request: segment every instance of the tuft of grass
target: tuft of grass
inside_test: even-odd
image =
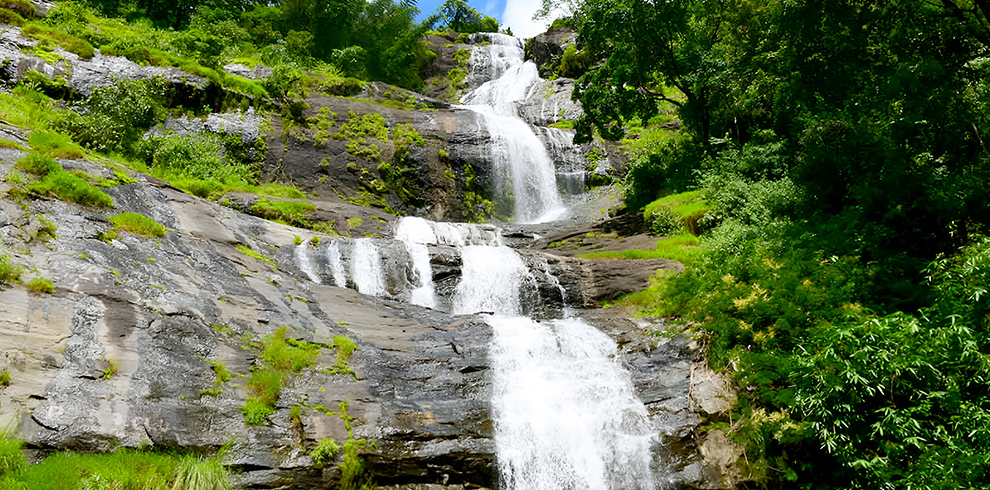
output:
[[[320,352],[319,345],[293,339],[286,339],[287,327],[282,326],[271,335],[263,338],[264,349],[261,357],[268,365],[281,372],[292,373],[297,373],[305,368],[313,366]]]
[[[359,217],[351,217],[346,220],[348,227],[352,229],[362,226],[364,222],[363,218]]]
[[[17,160],[15,164],[16,167],[28,173],[44,177],[49,174],[64,170],[52,157],[38,152],[30,152]]]
[[[235,249],[248,256],[264,262],[274,269],[274,262],[270,259],[251,249],[247,246],[242,244],[235,245]]]
[[[349,367],[349,360],[354,352],[359,349],[355,342],[347,337],[341,335],[333,338],[336,355],[334,364],[331,370],[331,374],[354,374],[354,370]]]
[[[23,442],[13,436],[12,430],[3,428],[0,428],[0,478],[8,475],[15,474],[27,466],[27,462],[21,450]],[[5,370],[7,382],[9,383],[9,372]],[[0,483],[4,483],[4,479],[0,479]]]
[[[82,147],[74,143],[70,137],[63,134],[52,131],[40,130],[35,130],[30,133],[28,143],[33,149],[44,154],[54,158],[71,159],[79,159],[84,157],[85,153]]]
[[[51,280],[41,277],[35,277],[30,280],[26,285],[27,288],[35,292],[40,293],[46,293],[50,294],[55,292],[56,289]]]
[[[248,396],[245,404],[242,408],[242,412],[245,420],[245,424],[249,426],[259,426],[264,424],[268,416],[275,413],[275,409],[256,398]]]
[[[705,251],[700,245],[699,239],[691,233],[685,232],[678,235],[658,240],[656,249],[652,250],[635,249],[620,251],[602,251],[579,254],[578,257],[592,259],[640,259],[663,258],[679,261],[690,267],[700,262]]]
[[[42,195],[51,194],[63,200],[77,203],[84,206],[100,208],[112,208],[114,204],[113,199],[103,191],[78,176],[60,169],[47,174],[43,178],[28,186],[27,190]]]
[[[304,217],[311,212],[316,210],[316,206],[308,202],[291,201],[271,200],[263,197],[255,201],[250,210],[250,214],[273,221],[304,227],[308,227],[310,222]]]
[[[10,371],[5,369],[0,374],[0,386],[5,387],[9,386],[11,381],[11,375]]]
[[[229,490],[233,488],[231,482],[231,473],[222,463],[219,456],[203,459],[197,456],[187,455],[182,458],[175,470],[174,482],[170,488],[172,490]]]
[[[14,149],[22,151],[29,151],[25,147],[18,143],[12,140],[4,138],[0,138],[0,148],[5,148]]]
[[[683,229],[695,234],[699,233],[699,221],[711,208],[710,203],[702,198],[700,190],[669,195],[651,202],[644,207],[644,221],[653,234],[662,235],[675,233]]]
[[[123,231],[147,237],[156,237],[161,238],[167,235],[167,231],[164,226],[152,219],[137,213],[132,213],[128,212],[119,214],[108,219],[114,224],[114,231]]]

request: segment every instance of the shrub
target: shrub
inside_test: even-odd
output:
[[[321,350],[319,345],[298,341],[294,339],[286,339],[287,328],[283,325],[269,337],[262,340],[265,346],[261,358],[272,367],[279,371],[296,373],[307,367],[313,366]]]
[[[248,382],[248,386],[253,398],[270,407],[274,407],[281,390],[282,384],[283,373],[273,369],[259,369],[252,373]]]
[[[17,160],[15,164],[18,168],[24,171],[35,175],[44,176],[57,171],[62,171],[62,167],[51,157],[38,152],[30,152]]]
[[[337,350],[333,367],[331,371],[332,374],[354,374],[354,372],[349,366],[349,360],[355,350],[359,350],[355,342],[345,336],[334,336],[334,348]]]
[[[114,231],[123,231],[144,236],[163,238],[168,233],[164,226],[152,219],[137,213],[121,213],[108,219],[114,224]]]
[[[23,270],[19,265],[12,263],[8,255],[6,254],[0,254],[0,285],[1,285],[19,282]]]
[[[275,409],[267,404],[253,397],[248,397],[245,404],[242,408],[242,412],[245,420],[245,424],[251,426],[258,426],[263,425],[268,416],[275,413]]]
[[[26,285],[28,289],[40,293],[54,293],[56,289],[51,280],[41,277],[35,277],[30,280]]]
[[[332,462],[340,450],[340,447],[335,440],[328,438],[323,438],[309,454],[317,468],[320,468]]]
[[[587,51],[578,52],[576,44],[572,44],[565,49],[560,64],[560,75],[567,78],[578,78],[591,67],[592,59],[590,55]]]
[[[82,104],[85,114],[65,119],[61,125],[83,146],[102,152],[120,152],[136,150],[135,146],[147,129],[156,123],[165,113],[162,103],[166,98],[167,85],[163,78],[156,77],[145,80],[119,80],[115,84],[95,89],[89,98]]]
[[[71,173],[60,170],[48,174],[42,179],[28,186],[28,190],[42,195],[52,194],[63,200],[74,202],[85,206],[101,208],[110,208],[114,205],[113,200],[110,196],[85,180]]]

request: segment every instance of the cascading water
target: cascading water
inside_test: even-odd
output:
[[[515,37],[499,34],[484,34],[491,44],[473,47],[470,63],[471,77],[489,77],[489,80],[472,90],[462,98],[463,107],[473,111],[479,115],[492,139],[493,170],[497,183],[497,192],[502,200],[511,196],[514,201],[514,217],[518,222],[527,223],[551,221],[562,217],[566,212],[557,190],[556,177],[553,163],[544,145],[526,122],[519,118],[515,106],[516,102],[525,99],[535,84],[541,82],[536,64],[523,61],[522,41]]]
[[[413,268],[416,272],[419,286],[412,290],[410,302],[417,305],[432,308],[436,307],[436,300],[432,278],[432,272],[427,244],[437,244],[437,237],[430,225],[424,218],[412,218],[403,218],[396,229],[395,238],[404,243],[411,256]]]
[[[331,274],[335,285],[342,288],[347,287],[346,271],[343,264],[343,261],[338,242],[334,241],[327,246],[326,255]]]
[[[386,289],[381,259],[378,249],[369,238],[355,239],[351,262],[351,276],[358,291],[364,294],[374,296],[382,296],[386,293]]]

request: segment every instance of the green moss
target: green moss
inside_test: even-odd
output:
[[[35,277],[26,283],[26,287],[31,290],[38,293],[46,293],[50,294],[55,292],[56,289],[51,280],[41,277]]]
[[[5,369],[6,370],[0,371],[0,386],[5,387],[9,386],[11,382],[11,375],[10,371]],[[0,474],[3,473],[1,465],[0,467]]]
[[[644,207],[644,219],[651,232],[658,235],[664,235],[678,232],[683,229],[695,234],[699,233],[698,221],[711,209],[711,204],[702,198],[699,190],[677,194],[669,195],[652,202]]]
[[[351,217],[346,220],[349,228],[352,229],[362,226],[364,222],[363,218],[359,217]]]
[[[250,257],[263,261],[267,264],[274,269],[274,262],[270,259],[251,249],[245,245],[241,244],[236,244],[235,248],[242,253]]]
[[[549,127],[561,129],[574,129],[574,121],[565,119],[549,125]]]
[[[40,176],[44,176],[57,171],[62,171],[62,167],[52,157],[36,152],[30,152],[17,160],[15,164],[17,168],[29,173]]]
[[[122,213],[108,218],[114,225],[114,231],[123,231],[147,237],[166,237],[167,231],[164,226],[152,219],[137,213]]]
[[[5,24],[18,27],[22,26],[26,20],[19,13],[9,9],[5,8],[0,8],[0,24]]]

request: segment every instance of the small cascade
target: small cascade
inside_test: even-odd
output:
[[[513,249],[503,246],[468,246],[461,249],[462,264],[462,279],[458,286],[454,300],[454,314],[485,312],[509,315],[522,315],[522,304],[520,293],[525,282],[533,281],[533,277],[520,257]]]
[[[404,243],[412,259],[412,264],[415,271],[419,285],[411,291],[410,302],[417,305],[431,308],[435,308],[437,303],[434,291],[429,251],[426,244],[436,244],[437,238],[428,221],[422,218],[408,217],[401,219],[395,233],[395,238]]]
[[[472,77],[489,79],[472,90],[462,98],[463,107],[478,113],[492,139],[491,153],[497,193],[501,199],[508,199],[510,195],[514,201],[514,217],[518,222],[529,223],[550,221],[562,217],[566,212],[557,190],[554,164],[545,147],[529,125],[518,116],[515,103],[525,99],[541,79],[534,63],[523,61],[522,41],[509,35],[485,34],[491,41],[490,45],[473,47],[470,69]]]
[[[360,293],[373,296],[383,296],[387,293],[381,259],[378,249],[372,240],[367,238],[362,238],[354,241],[350,267],[351,276],[356,288]]]
[[[508,490],[604,489],[613,490],[652,490],[656,487],[651,450],[656,443],[646,408],[635,394],[630,377],[618,361],[615,343],[606,335],[582,321],[573,319],[539,322],[523,317],[496,317],[489,319],[495,337],[490,352],[494,377],[493,413],[495,425],[495,439],[501,488]]]
[[[345,267],[344,267],[342,255],[337,241],[332,241],[326,248],[326,256],[334,284],[338,287],[347,288],[347,280]]]
[[[582,152],[581,147],[573,144],[573,133],[556,128],[539,128],[538,136],[546,147],[549,155],[555,163],[557,184],[561,192],[571,195],[578,195],[585,192],[585,179],[586,158]]]
[[[296,261],[299,265],[301,271],[306,274],[311,281],[317,284],[321,284],[321,280],[314,268],[310,254],[310,244],[305,241],[296,246],[294,253]]]

